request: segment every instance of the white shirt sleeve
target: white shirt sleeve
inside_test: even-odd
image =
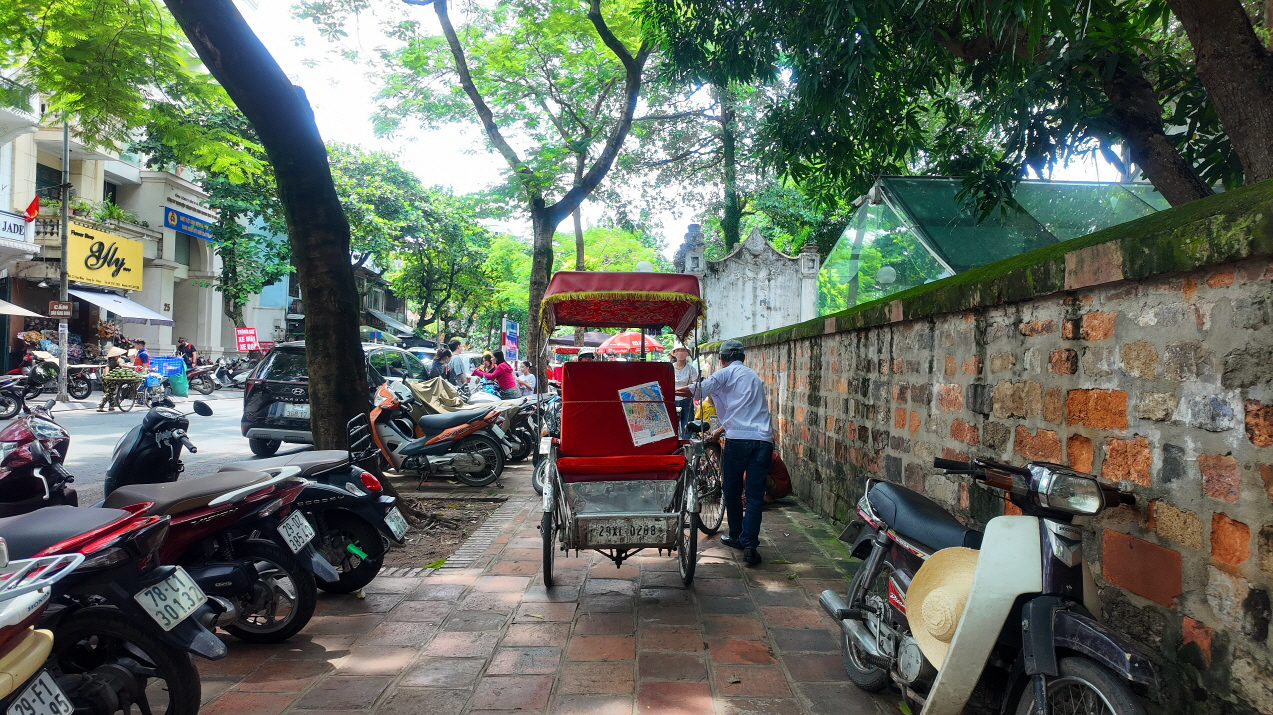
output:
[[[696,380],[689,385],[691,393],[697,400],[712,395],[724,385],[724,377],[725,369],[715,371],[700,382]]]

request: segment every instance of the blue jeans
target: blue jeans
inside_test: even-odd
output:
[[[679,415],[679,428],[678,433],[681,438],[688,438],[685,429],[693,413],[693,397],[689,398],[677,399],[675,403],[678,408],[680,408]]]
[[[773,444],[769,441],[734,439],[727,439],[722,456],[722,482],[723,498],[729,525],[729,537],[738,541],[745,547],[754,547],[758,546],[764,496],[769,468],[772,462]],[[746,474],[746,507],[744,512],[743,502],[744,476]]]

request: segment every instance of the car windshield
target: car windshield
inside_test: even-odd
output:
[[[281,351],[275,350],[268,356],[265,364],[256,375],[257,379],[284,381],[307,381],[307,371],[305,354],[303,352]]]

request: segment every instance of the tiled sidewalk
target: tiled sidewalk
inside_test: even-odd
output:
[[[767,563],[754,569],[742,568],[740,554],[713,539],[701,541],[697,576],[691,590],[682,588],[674,556],[652,554],[635,557],[619,569],[596,553],[555,560],[558,585],[546,590],[540,578],[539,504],[520,489],[510,489],[510,500],[496,515],[508,519],[502,532],[466,566],[439,569],[422,578],[381,577],[368,588],[365,599],[320,594],[319,612],[304,632],[283,645],[257,647],[230,639],[230,656],[218,662],[199,661],[204,680],[204,715],[327,715],[451,715],[506,712],[603,715],[896,714],[895,696],[871,697],[846,682],[835,627],[817,606],[816,597],[825,588],[843,589],[850,569],[845,550],[821,521],[796,504],[765,513],[761,552]]]

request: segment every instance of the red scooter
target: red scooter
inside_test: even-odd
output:
[[[21,416],[0,432],[0,517],[23,514],[48,506],[63,505],[78,506],[78,498],[75,488],[68,486],[74,479],[67,474],[60,488],[55,488],[32,456],[31,447],[37,440],[45,450],[56,455],[53,460],[60,464],[64,460],[69,447],[69,435],[51,416],[49,411],[55,403],[52,399],[37,405],[24,404]]]

